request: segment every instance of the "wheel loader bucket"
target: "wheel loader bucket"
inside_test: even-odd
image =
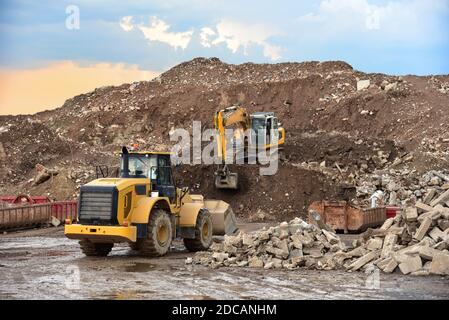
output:
[[[234,189],[234,190],[238,189],[238,174],[236,173],[229,173],[226,175],[219,175],[219,174],[215,176],[215,187],[218,189]]]
[[[237,229],[236,223],[236,219],[233,210],[229,204],[221,200],[207,200],[203,202],[205,206],[211,214],[213,227],[213,235],[229,235],[234,233]]]

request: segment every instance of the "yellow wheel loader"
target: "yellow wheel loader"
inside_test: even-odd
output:
[[[78,239],[83,253],[88,256],[107,256],[116,242],[128,242],[131,248],[139,251],[143,256],[163,256],[169,251],[172,240],[178,237],[183,238],[184,245],[190,251],[199,251],[208,249],[212,241],[212,235],[233,234],[236,230],[236,223],[234,214],[228,203],[218,200],[204,200],[202,195],[189,194],[188,188],[177,188],[174,183],[169,153],[159,152],[131,152],[124,147],[121,154],[119,178],[100,178],[81,186],[79,200],[77,223],[66,221],[65,234],[69,239]]]
[[[226,129],[233,129],[232,139],[233,149],[238,145],[242,145],[241,151],[243,151],[243,157],[249,157],[250,150],[254,150],[257,155],[257,146],[263,146],[264,150],[276,150],[285,143],[285,130],[282,126],[273,112],[257,112],[252,114],[248,114],[247,110],[240,106],[232,106],[216,112],[214,118],[214,125],[216,136],[219,164],[218,168],[215,172],[215,187],[218,189],[239,189],[238,174],[231,172],[226,162],[228,156],[227,153],[228,148],[227,144]],[[232,160],[239,156],[237,151]]]

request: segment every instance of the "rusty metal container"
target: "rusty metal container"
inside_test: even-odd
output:
[[[78,202],[76,201],[59,201],[57,202],[52,202],[51,204],[51,208],[52,216],[56,217],[58,219],[62,222],[66,221],[65,220],[65,219],[69,219],[73,221],[77,219],[77,214]]]
[[[47,204],[37,204],[39,205],[23,206],[17,206],[8,208],[4,208],[0,210],[0,229],[15,228],[19,228],[48,223],[50,219],[51,215],[51,206]]]
[[[386,219],[386,207],[368,208],[361,208],[350,205],[347,201],[321,201],[317,202],[313,202],[309,207],[309,223],[316,223],[312,216],[312,212],[319,213],[321,220],[332,228],[337,231],[342,231],[346,233],[351,232],[361,232],[369,228],[373,228],[381,226]]]
[[[0,196],[0,201],[7,202],[11,204],[18,205],[32,204],[36,204],[49,203],[50,199],[46,196],[33,196],[22,194],[20,194],[16,196]]]
[[[6,207],[0,209],[0,229],[4,229],[15,228],[13,229],[31,227],[37,225],[49,223],[52,216],[57,217],[63,224],[66,219],[76,220],[77,214],[77,209],[78,205],[77,201],[63,201],[61,202],[55,202],[40,204]]]

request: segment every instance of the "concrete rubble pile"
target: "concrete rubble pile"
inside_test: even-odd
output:
[[[417,201],[416,205],[407,207],[397,217],[387,219],[380,229],[367,231],[364,235],[364,240],[360,247],[369,251],[372,255],[373,264],[385,272],[390,273],[398,268],[403,274],[420,275],[437,274],[449,276],[449,189],[439,195],[434,189],[426,195],[422,203]]]
[[[414,206],[408,207],[395,217],[387,219],[380,229],[368,229],[358,240],[354,240],[352,248],[347,247],[335,233],[305,222],[298,217],[288,222],[283,222],[277,226],[251,233],[240,232],[237,236],[225,236],[223,241],[212,244],[211,251],[197,253],[193,259],[185,262],[206,265],[213,268],[224,267],[249,267],[269,269],[278,269],[283,268],[293,270],[302,267],[322,270],[345,269],[349,271],[356,271],[375,266],[386,273],[391,273],[398,270],[404,274],[419,275],[437,274],[449,276],[449,189],[439,195],[435,192],[427,195],[424,202],[419,202]]]
[[[428,171],[420,176],[415,170],[403,169],[394,169],[378,170],[372,174],[360,176],[357,182],[357,195],[358,199],[366,200],[378,189],[384,190],[385,194],[384,203],[391,206],[407,206],[413,203],[424,201],[429,195],[434,195],[449,189],[449,175],[447,171],[443,170],[439,171],[435,170]],[[367,200],[364,205],[368,204]]]
[[[252,267],[270,269],[277,269],[281,268],[294,269],[301,267],[329,270],[344,266],[346,257],[350,257],[351,253],[344,253],[347,249],[343,242],[332,232],[326,231],[305,222],[298,217],[288,222],[283,222],[277,226],[263,229],[254,233],[245,233],[241,232],[235,236],[225,236],[223,242],[213,244],[211,248],[212,252],[198,252],[192,262],[207,265],[213,268],[224,266]]]

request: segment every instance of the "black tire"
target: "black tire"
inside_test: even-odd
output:
[[[212,219],[209,211],[205,209],[201,209],[197,217],[197,220],[195,228],[195,239],[190,239],[184,238],[183,240],[184,244],[188,251],[193,252],[201,251],[205,251],[209,248],[212,243],[212,236],[213,232]]]
[[[173,235],[172,232],[172,227],[171,220],[169,214],[165,210],[161,209],[156,209],[151,213],[147,228],[147,237],[142,239],[138,239],[136,243],[136,248],[138,248],[140,254],[144,256],[151,257],[163,256],[169,251]]]
[[[139,246],[137,242],[131,242],[133,243],[128,243],[129,246],[131,250],[137,251],[139,250]]]
[[[95,243],[88,240],[80,240],[79,242],[82,252],[87,256],[101,256],[103,257],[108,255],[112,249],[114,244],[112,243]]]

